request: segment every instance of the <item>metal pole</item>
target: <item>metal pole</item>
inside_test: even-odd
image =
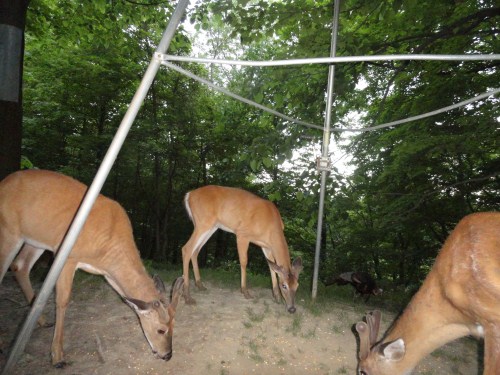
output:
[[[399,54],[395,55],[383,55],[351,56],[327,57],[264,61],[255,61],[247,60],[245,61],[235,60],[204,58],[170,55],[162,55],[162,61],[174,61],[191,62],[211,64],[219,64],[260,67],[281,66],[315,64],[326,64],[356,62],[381,61],[474,61],[479,61],[500,60],[500,54],[480,54],[458,55],[419,54]]]
[[[329,67],[326,110],[325,123],[323,136],[322,155],[318,165],[318,169],[321,170],[321,179],[317,231],[315,254],[312,290],[312,300],[315,301],[317,294],[317,290],[321,242],[322,234],[323,212],[327,173],[329,170],[329,152],[330,130],[334,83],[335,71],[335,65],[331,64]],[[332,37],[330,53],[330,57],[335,57],[336,53],[338,27],[340,0],[335,0],[334,7],[334,12],[332,30]]]
[[[106,154],[93,181],[88,190],[76,215],[62,243],[52,266],[48,274],[24,324],[15,341],[6,364],[2,370],[2,374],[8,374],[17,361],[20,354],[24,349],[50,295],[73,246],[102,187],[121,148],[131,126],[161,64],[159,59],[153,57],[124,117]],[[157,48],[156,53],[164,53],[167,49],[187,7],[189,0],[179,0],[167,27]]]

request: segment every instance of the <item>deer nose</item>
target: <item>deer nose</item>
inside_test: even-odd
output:
[[[172,357],[172,351],[169,352],[164,356],[160,359],[166,360],[164,361],[169,361]]]
[[[294,313],[296,312],[296,308],[293,306],[292,306],[288,308],[288,312],[290,313]]]

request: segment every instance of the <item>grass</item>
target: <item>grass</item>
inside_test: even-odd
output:
[[[402,291],[385,291],[383,296],[373,296],[366,305],[361,297],[353,300],[353,289],[349,286],[334,286],[325,287],[322,283],[318,283],[317,297],[314,301],[311,297],[311,279],[302,278],[300,282],[300,286],[296,295],[296,306],[305,310],[317,318],[340,307],[354,313],[361,319],[367,311],[372,310],[376,308],[396,313],[401,311],[409,301],[411,295]],[[222,269],[200,269],[202,281],[206,281],[217,287],[233,290],[240,290],[240,271],[234,267]],[[158,274],[164,282],[168,292],[177,277],[182,276],[182,268],[181,264],[173,265],[144,260],[144,264],[147,270],[151,275]],[[247,284],[252,294],[252,288],[262,288],[268,291],[268,297],[272,299],[271,282],[269,274],[255,274],[248,271],[247,278]],[[102,277],[91,275],[79,270],[75,275],[75,287],[83,283],[87,287],[94,287],[105,281]],[[268,310],[268,306],[264,313],[258,313],[252,310],[248,312],[248,321],[243,324],[248,328],[259,320],[263,319]],[[300,318],[288,328],[293,332],[299,332]],[[45,276],[47,269],[37,270],[35,266],[35,280],[41,276]],[[336,333],[340,331],[340,326],[331,328]],[[254,292],[254,299],[260,299],[259,295]]]
[[[315,337],[316,337],[316,333],[317,327],[315,327],[309,330],[305,333],[301,335],[301,337],[307,339],[311,339]]]
[[[250,340],[249,342],[249,346],[250,352],[249,357],[256,362],[261,363],[264,361],[263,357],[260,355],[259,350],[259,346],[254,340]]]
[[[282,351],[277,348],[274,348],[273,353],[276,358],[278,358],[277,362],[275,363],[279,366],[285,366],[287,363],[286,359],[285,359],[283,354]]]
[[[292,336],[297,336],[300,332],[302,328],[303,320],[304,315],[301,313],[295,313],[292,318],[290,326],[286,328],[286,332],[290,332],[294,335]]]
[[[353,298],[353,289],[350,285],[342,286],[333,285],[326,287],[319,281],[317,288],[317,298],[313,301],[311,297],[311,279],[302,274],[300,280],[300,286],[296,295],[296,304],[305,308],[315,316],[320,316],[340,304],[344,304],[364,315],[368,308],[372,309],[379,308],[396,313],[401,311],[408,303],[413,293],[406,290],[390,290],[386,287],[382,296],[372,296],[366,305],[362,298]],[[200,269],[202,281],[207,281],[217,287],[240,290],[240,273],[238,261],[232,261],[229,266],[223,265],[219,268],[206,268]],[[182,275],[182,264],[173,265],[144,260],[144,263],[150,274],[160,274],[166,285],[171,283],[178,277]],[[257,274],[247,270],[247,284],[250,291],[254,288],[260,288],[267,289],[271,297],[271,281],[269,273]],[[192,270],[190,276],[193,280]]]
[[[318,335],[317,328],[310,323],[311,314],[314,319],[335,311],[337,319],[328,327],[332,333],[339,335],[348,334],[353,324],[364,316],[366,312],[377,308],[386,311],[398,312],[405,306],[411,295],[402,291],[391,292],[387,293],[387,287],[382,296],[373,296],[366,305],[361,297],[353,300],[353,293],[351,286],[335,286],[325,287],[320,283],[318,287],[317,298],[313,301],[310,294],[310,281],[302,275],[301,284],[296,296],[296,304],[298,311],[294,314],[279,314],[279,323],[285,331],[296,337],[307,339],[313,339]],[[240,355],[246,356],[257,363],[262,363],[266,359],[266,333],[265,326],[277,319],[272,313],[274,305],[271,292],[271,281],[268,274],[261,275],[249,274],[248,279],[249,290],[263,288],[263,290],[253,290],[254,300],[263,297],[258,304],[246,308],[242,321],[244,328],[253,329],[252,336],[256,331],[261,333],[251,338],[246,336],[243,347],[236,352]],[[216,287],[234,290],[240,290],[240,275],[239,270],[231,270],[201,269],[202,279]],[[164,281],[168,292],[174,280],[182,274],[181,265],[167,265],[146,261],[145,265],[150,275],[159,274]],[[74,285],[76,290],[101,291],[106,283],[103,277],[92,275],[79,270],[75,275],[75,281]],[[432,352],[433,357],[459,364],[464,359],[444,348]],[[289,360],[282,352],[275,348],[271,353],[278,365],[285,366]],[[43,280],[47,269],[34,269],[35,273],[34,278]],[[385,314],[381,317],[385,323],[392,321],[394,314]],[[335,374],[346,374],[349,370],[345,367],[336,369]],[[471,339],[465,342],[469,345],[478,345],[475,340]],[[226,368],[220,368],[216,370],[221,374],[227,374]],[[207,367],[207,372],[211,373],[217,368]]]
[[[316,317],[320,317],[334,309],[341,307],[353,312],[361,319],[367,311],[377,308],[394,312],[400,312],[412,296],[402,291],[390,292],[384,291],[384,296],[373,296],[367,305],[361,298],[353,300],[353,289],[349,286],[334,286],[325,287],[322,283],[318,283],[317,298],[312,301],[311,294],[311,279],[302,278],[296,296],[296,306],[304,309]],[[239,290],[240,286],[240,271],[232,266],[221,269],[201,269],[202,279],[217,287]],[[182,268],[180,264],[175,265],[160,263],[149,260],[144,260],[144,264],[147,270],[151,275],[158,274],[164,282],[168,292],[177,277],[182,276]],[[103,277],[88,274],[79,270],[75,275],[74,286],[77,290],[82,284],[84,288],[96,288],[101,284],[105,282]],[[272,298],[270,274],[255,274],[248,271],[248,287],[252,293],[252,288],[262,288],[269,291],[268,297]],[[263,320],[269,308],[263,313],[258,313],[252,310],[247,311],[249,320],[244,324],[248,328],[259,320]],[[42,281],[48,271],[47,267],[33,268],[32,277],[33,282]],[[300,318],[296,318],[289,329],[293,332],[299,332]],[[340,332],[340,327],[331,327],[335,333]],[[253,293],[256,300],[261,297]]]

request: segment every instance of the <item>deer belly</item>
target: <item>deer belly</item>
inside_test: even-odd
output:
[[[76,269],[81,269],[89,273],[99,275],[103,275],[103,272],[100,270],[86,263],[79,262],[78,261]]]

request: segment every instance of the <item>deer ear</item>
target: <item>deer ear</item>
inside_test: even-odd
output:
[[[280,275],[284,276],[283,268],[282,267],[278,265],[274,262],[266,258],[267,261],[271,269],[277,273],[282,274]]]
[[[384,357],[386,359],[390,361],[400,361],[404,357],[405,353],[405,344],[403,339],[400,338],[396,340],[383,345],[380,348],[380,352]]]
[[[177,308],[178,302],[181,296],[182,296],[183,290],[184,281],[183,277],[178,277],[175,281],[172,288],[171,292],[170,301],[170,305],[174,310]]]
[[[160,277],[158,276],[160,275],[154,275],[153,278],[154,283],[155,287],[159,293],[160,295],[160,300],[163,304],[167,305],[168,304],[167,295],[166,289],[164,283]]]
[[[303,267],[302,261],[301,257],[297,257],[293,262],[292,264],[292,268],[294,273],[297,278],[299,274],[302,271]]]
[[[156,288],[162,295],[166,295],[166,289],[164,284],[162,280],[159,276],[160,275],[155,274],[153,277],[154,284]]]
[[[151,308],[151,304],[147,302],[141,300],[130,298],[124,298],[125,302],[131,307],[138,313],[144,314],[146,312]]]

